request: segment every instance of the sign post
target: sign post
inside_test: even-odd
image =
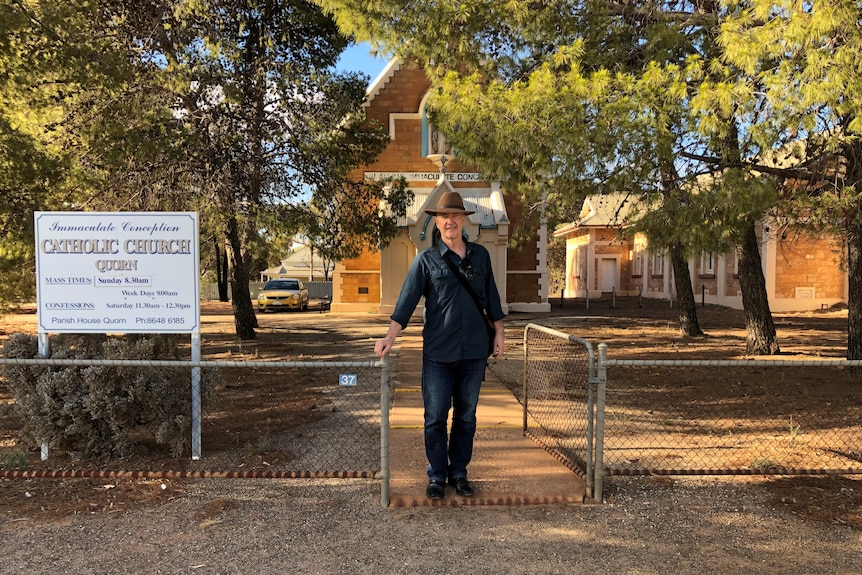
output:
[[[49,356],[46,333],[154,333],[191,334],[193,360],[200,360],[199,245],[198,215],[192,212],[35,212],[38,331],[41,355]],[[192,368],[192,458],[200,459],[200,367]],[[43,459],[47,457],[47,446],[42,446]]]

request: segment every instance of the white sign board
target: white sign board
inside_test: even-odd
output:
[[[197,213],[191,212],[35,212],[38,328],[40,332],[93,333],[193,333],[199,330],[199,262]]]

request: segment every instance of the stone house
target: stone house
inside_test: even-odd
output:
[[[651,250],[643,234],[635,234],[632,238],[620,233],[633,207],[624,192],[589,197],[585,199],[577,221],[558,227],[552,235],[566,240],[566,270],[565,297],[596,298],[608,293],[666,299],[675,298],[671,264],[664,250]],[[816,310],[847,302],[848,284],[847,275],[841,263],[842,244],[834,237],[780,236],[770,232],[769,222],[764,222],[758,231],[763,269],[771,311],[775,312]],[[694,293],[698,301],[741,309],[742,302],[738,279],[736,254],[704,253],[690,259],[689,266]]]
[[[308,281],[324,281],[326,277],[325,267],[327,263],[321,258],[315,255],[308,246],[301,246],[293,251],[277,265],[260,272],[260,282],[265,282],[271,279],[280,278],[297,278]]]

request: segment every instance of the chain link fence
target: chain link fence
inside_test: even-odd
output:
[[[100,366],[147,369],[160,368],[188,368],[191,390],[198,383],[200,370],[233,370],[238,381],[254,376],[253,370],[276,371],[285,390],[302,383],[302,397],[314,399],[301,419],[274,434],[268,430],[272,417],[266,398],[257,398],[254,411],[242,414],[259,432],[258,441],[248,446],[236,445],[232,451],[254,449],[262,451],[277,451],[290,456],[265,462],[266,470],[244,471],[230,457],[222,453],[214,457],[216,463],[227,467],[213,470],[213,453],[207,454],[208,437],[229,435],[232,430],[223,428],[228,420],[235,421],[235,416],[225,417],[227,411],[242,409],[241,405],[222,405],[219,412],[191,403],[192,452],[203,452],[199,460],[183,463],[184,471],[174,474],[183,477],[207,476],[238,477],[302,477],[377,478],[381,480],[381,499],[386,506],[389,498],[388,421],[394,382],[389,376],[389,359],[378,361],[242,361],[124,360],[28,358],[0,358],[0,367],[35,368],[35,373],[72,368],[89,369]],[[1,476],[51,476],[43,470],[19,470],[0,470]],[[134,471],[133,476],[165,476],[166,470],[150,469]],[[105,476],[105,471],[92,471],[93,476]],[[291,401],[280,396],[278,402]],[[43,446],[43,458],[48,453]],[[83,476],[80,470],[73,476]]]
[[[859,384],[846,376],[845,368],[858,366],[860,362],[841,360],[785,360],[767,359],[745,360],[599,360],[608,370],[604,424],[604,466],[608,475],[685,474],[774,474],[795,475],[862,474],[862,396],[858,392]],[[660,376],[669,369],[687,371],[692,375],[683,383],[669,386]],[[809,385],[786,384],[782,379],[782,371],[788,369],[808,374]]]
[[[589,341],[531,323],[524,330],[524,430],[567,466],[583,475],[594,499],[600,499],[604,475],[763,474],[862,474],[862,397],[857,379],[846,377],[846,367],[862,367],[862,362],[841,360],[626,360],[609,358],[606,344],[599,344],[597,358]],[[186,368],[192,381],[201,369],[235,370],[238,379],[254,377],[254,370],[276,371],[286,391],[301,381],[305,393],[315,397],[307,416],[274,434],[262,430],[259,437],[272,444],[259,447],[289,453],[291,457],[266,462],[266,471],[244,471],[236,466],[213,470],[207,451],[208,437],[230,433],[220,415],[204,405],[197,420],[192,406],[192,427],[199,427],[204,457],[184,466],[184,476],[301,477],[376,477],[381,479],[381,500],[388,505],[389,477],[388,415],[393,394],[388,362],[185,361],[0,358],[0,365],[58,370],[64,367]],[[813,384],[787,384],[782,377],[784,370],[805,370]],[[242,414],[266,430],[266,397],[255,403],[262,411]],[[668,370],[686,370],[687,378],[667,378]],[[221,407],[226,410],[242,409],[238,405]]]
[[[846,368],[860,368],[861,361],[760,359],[754,360],[626,360],[609,358],[606,344],[599,344],[597,360],[588,342],[567,334],[531,324],[525,329],[524,430],[567,464],[585,474],[593,498],[600,500],[604,475],[735,475],[772,474],[793,475],[862,474],[862,400],[858,380],[848,374]],[[794,382],[810,380],[810,385],[784,382],[784,370],[794,370]],[[686,377],[667,378],[668,370],[685,370]]]
[[[316,474],[350,477],[379,477],[382,471],[381,442],[382,413],[388,413],[390,405],[381,410],[382,402],[391,403],[392,392],[389,382],[382,381],[381,363],[326,363],[314,366],[316,385],[311,388],[319,397],[314,410],[316,417],[313,421],[293,427],[279,437],[278,442],[294,455],[294,459],[283,466]],[[286,376],[298,375],[298,369],[286,371]]]

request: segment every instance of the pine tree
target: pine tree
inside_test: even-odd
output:
[[[25,190],[25,199],[4,196],[13,219],[19,209],[192,210],[199,212],[205,253],[213,259],[226,256],[226,278],[230,283],[237,335],[243,339],[254,339],[257,322],[248,287],[254,267],[266,262],[284,237],[301,231],[294,219],[280,219],[286,206],[308,212],[303,206],[340,194],[348,197],[328,231],[356,234],[355,242],[378,246],[394,236],[394,222],[405,213],[407,196],[403,186],[386,186],[387,182],[354,182],[348,177],[352,168],[378,155],[389,141],[386,128],[366,121],[361,109],[367,79],[358,74],[334,74],[333,65],[348,41],[318,7],[301,0],[167,0],[155,2],[129,2],[122,0],[19,1],[0,5],[0,27],[9,32],[0,39],[0,64],[5,71],[0,109],[0,186]],[[21,178],[27,163],[39,161],[42,180],[35,176],[29,189],[8,178]],[[26,228],[14,240],[24,251],[10,262],[33,256]],[[61,185],[45,186],[45,177],[55,172]],[[391,212],[379,211],[380,202],[388,202]],[[38,196],[42,188],[51,190],[50,198]],[[32,141],[31,152],[20,144]]]
[[[782,208],[791,225],[840,234],[846,244],[848,277],[848,359],[862,359],[862,177],[862,44],[858,4],[835,0],[806,4],[788,1],[766,2],[756,0],[731,4],[735,10],[726,23],[720,41],[726,52],[726,59],[755,79],[757,88],[764,96],[764,107],[769,109],[771,123],[752,134],[764,150],[771,151],[775,159],[770,169],[781,178]]]
[[[317,0],[334,13],[343,29],[388,51],[424,62],[434,82],[428,117],[447,134],[461,156],[528,195],[529,204],[546,197],[552,223],[572,216],[586,195],[625,190],[656,214],[643,213],[633,229],[647,234],[653,250],[668,250],[674,265],[675,285],[680,304],[680,329],[686,335],[700,335],[687,259],[704,251],[725,251],[735,242],[749,250],[758,246],[742,241],[747,228],[738,222],[753,222],[762,216],[772,197],[758,177],[748,175],[751,168],[720,153],[729,147],[736,158],[748,157],[747,143],[728,137],[740,120],[732,97],[718,96],[736,81],[733,71],[721,65],[715,38],[726,10],[709,1],[663,3],[547,2],[436,3],[383,1],[370,4],[353,0]],[[772,353],[778,349],[768,304],[751,306],[750,339],[758,340],[748,348],[755,353]],[[741,280],[747,293],[764,292],[748,301],[767,302],[761,272],[750,266]],[[721,182],[731,167],[751,202],[737,202]],[[722,102],[721,114],[711,114],[702,107]],[[712,97],[699,97],[701,90],[711,91]],[[757,252],[746,257],[759,260]]]

